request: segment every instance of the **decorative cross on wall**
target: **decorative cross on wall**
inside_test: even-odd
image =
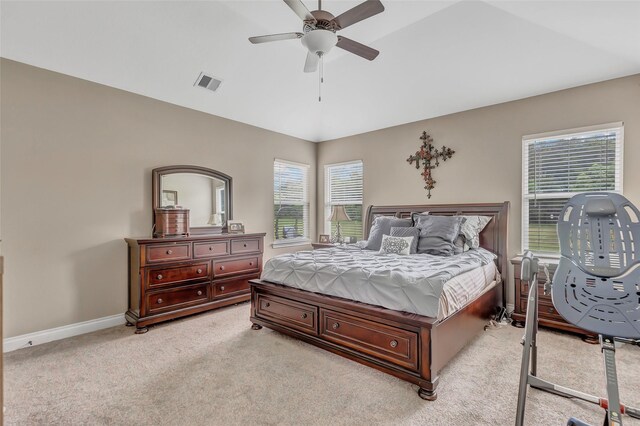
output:
[[[439,159],[445,161],[449,158],[451,158],[455,151],[444,146],[439,150],[433,146],[433,139],[424,130],[420,139],[422,140],[422,144],[419,150],[415,154],[408,157],[406,161],[411,165],[415,160],[415,165],[416,169],[420,169],[421,165],[420,162],[422,159],[422,166],[423,170],[421,174],[425,182],[424,189],[428,190],[428,198],[431,198],[431,191],[434,187],[436,182],[432,177],[432,173],[431,170],[439,166]],[[435,161],[433,165],[431,161]]]

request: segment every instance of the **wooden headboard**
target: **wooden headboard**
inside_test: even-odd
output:
[[[508,257],[507,245],[508,237],[508,221],[510,202],[506,201],[502,203],[460,204],[408,205],[388,206],[369,206],[365,219],[364,238],[368,237],[374,219],[378,216],[391,216],[401,218],[410,218],[412,213],[421,212],[429,212],[434,215],[476,215],[489,216],[493,218],[480,234],[480,246],[496,254],[498,268],[505,280],[507,275]]]

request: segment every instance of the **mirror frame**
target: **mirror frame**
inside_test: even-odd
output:
[[[227,210],[227,222],[222,226],[190,227],[190,234],[218,234],[227,232],[227,225],[228,221],[233,219],[232,209],[233,201],[233,193],[232,178],[225,174],[215,170],[199,166],[183,165],[175,165],[156,168],[152,170],[152,211],[154,228],[155,230],[155,209],[160,207],[161,193],[161,178],[166,175],[178,173],[187,173],[198,174],[222,180],[225,184],[227,188],[226,194]]]

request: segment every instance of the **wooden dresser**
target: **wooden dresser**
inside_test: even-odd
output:
[[[567,323],[555,309],[552,302],[551,295],[544,295],[544,284],[546,281],[546,275],[541,265],[538,273],[539,299],[539,324],[543,326],[574,333],[582,335],[584,340],[589,343],[598,343],[598,336]],[[521,281],[521,257],[510,259],[514,269],[514,288],[515,302],[514,311],[512,315],[513,325],[517,327],[524,327],[529,291],[529,284],[525,282]],[[549,263],[548,267],[550,275],[552,276],[557,266]]]
[[[162,238],[126,238],[129,248],[129,308],[125,315],[128,325],[136,325],[136,333],[146,333],[147,325],[250,300],[248,279],[259,278],[262,268],[264,233],[244,234],[201,235],[186,237]]]

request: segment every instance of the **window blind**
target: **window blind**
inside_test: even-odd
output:
[[[274,160],[274,244],[278,242],[285,243],[290,243],[309,240],[309,181],[308,176],[309,166],[280,160]]]
[[[622,170],[623,128],[621,122],[616,125],[601,126],[584,131],[576,130],[554,135],[523,138],[523,199],[522,248],[532,250],[538,254],[557,255],[559,251],[556,228],[559,213],[567,201],[574,195],[581,192],[602,191],[622,192]]]
[[[331,211],[332,206],[337,205],[344,205],[347,213],[351,221],[345,222],[341,222],[341,235],[348,237],[354,237],[357,239],[361,239],[363,235],[362,210],[363,188],[363,164],[361,160],[352,162],[328,165],[325,168],[325,232],[331,235],[335,233],[337,224],[328,221]]]

